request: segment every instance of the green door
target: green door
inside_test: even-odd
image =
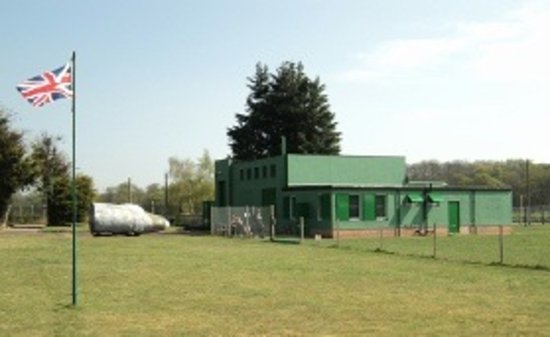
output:
[[[337,220],[348,221],[349,219],[349,195],[347,194],[336,194],[336,218]]]
[[[449,233],[458,233],[460,228],[460,211],[459,202],[453,201],[449,201],[448,205],[449,223]]]

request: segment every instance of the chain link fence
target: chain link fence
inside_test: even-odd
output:
[[[550,205],[533,205],[535,206],[523,207],[513,207],[513,222],[519,224],[533,224],[531,223],[550,224]]]
[[[38,203],[15,203],[10,208],[8,219],[8,223],[16,225],[31,224],[46,224],[47,220],[47,210],[46,205]]]
[[[433,224],[425,231],[407,235],[398,236],[396,232],[388,230],[384,227],[371,229],[371,235],[360,238],[346,238],[336,234],[332,240],[323,240],[325,246],[361,251],[380,252],[404,256],[428,257],[440,260],[491,265],[502,265],[550,271],[550,225],[546,224],[491,226],[464,226],[460,233],[449,234],[447,227],[442,225]]]
[[[211,207],[211,235],[217,235],[231,237],[264,238],[270,237],[271,225],[275,222],[272,207],[250,207]]]

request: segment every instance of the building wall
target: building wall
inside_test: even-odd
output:
[[[289,154],[287,161],[288,186],[305,185],[358,185],[399,186],[403,184],[406,173],[405,157],[395,156],[332,156],[310,155],[299,155]]]
[[[512,196],[510,190],[493,190],[437,187],[431,191],[441,196],[441,202],[436,204],[413,202],[407,196],[412,193],[420,194],[426,197],[426,191],[421,187],[412,187],[403,184],[405,173],[405,162],[403,157],[348,157],[286,155],[249,162],[236,162],[229,159],[216,161],[216,206],[228,205],[235,206],[261,206],[274,205],[278,228],[291,231],[296,229],[299,216],[304,216],[307,234],[332,232],[338,225],[341,230],[398,229],[406,229],[431,228],[434,223],[443,228],[449,226],[449,202],[459,202],[460,226],[506,225],[512,223]],[[346,196],[354,195],[359,197],[359,215],[352,219],[342,218],[339,213],[339,199],[345,200]],[[385,216],[377,217],[373,215],[373,203],[377,196],[385,196]]]
[[[485,224],[494,225],[508,225],[512,223],[512,191],[499,191],[497,192],[476,192],[475,215],[475,221],[476,225],[481,225]]]
[[[230,206],[266,206],[273,203],[268,200],[270,195],[274,195],[273,199],[275,202],[276,209],[280,207],[280,195],[281,189],[286,180],[286,175],[284,161],[284,157],[274,157],[248,162],[243,162],[233,161],[229,159],[215,161],[216,175],[216,188],[218,188],[220,181],[226,182],[224,183],[231,188],[227,190],[227,199]],[[216,191],[216,205],[220,206],[220,199]]]

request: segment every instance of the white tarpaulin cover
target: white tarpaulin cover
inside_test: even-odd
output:
[[[89,223],[92,234],[110,233],[115,234],[139,234],[164,230],[169,227],[169,223],[164,217],[146,212],[140,206],[133,204],[124,204],[120,205],[105,203],[93,203],[90,210]]]

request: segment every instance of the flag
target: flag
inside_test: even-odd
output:
[[[67,62],[67,64],[52,71],[48,71],[25,81],[18,85],[17,84],[17,89],[25,99],[34,106],[39,107],[58,99],[71,98],[73,94],[72,85],[72,73],[71,64]]]

